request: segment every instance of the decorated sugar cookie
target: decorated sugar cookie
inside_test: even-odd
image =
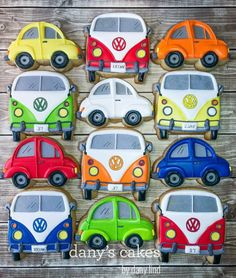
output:
[[[45,22],[35,22],[27,25],[21,30],[16,40],[11,43],[8,49],[8,54],[4,58],[8,63],[12,65],[16,65],[22,70],[28,70],[37,68],[41,64],[48,65],[50,64],[55,70],[60,71],[64,71],[69,70],[73,66],[77,66],[83,63],[82,51],[74,42],[67,40],[62,32],[58,27],[53,24]]]
[[[146,142],[143,136],[139,132],[129,129],[122,128],[118,129],[108,128],[92,132],[85,143],[80,143],[80,149],[83,153],[82,155],[81,172],[82,176],[81,187],[83,191],[83,195],[85,199],[92,199],[92,192],[95,191],[118,192],[132,192],[139,201],[144,201],[149,184],[150,168],[149,153],[152,149],[152,145],[150,142]]]
[[[56,141],[47,137],[37,136],[35,137],[30,137],[24,140],[18,145],[13,154],[11,158],[6,162],[2,173],[1,174],[1,178],[11,178],[14,185],[18,188],[23,188],[27,187],[32,179],[47,179],[50,184],[57,187],[63,186],[66,183],[67,179],[72,179],[80,177],[80,171],[78,163],[74,161],[71,157],[65,155],[62,148],[58,145]]]
[[[93,126],[98,127],[105,126],[109,120],[116,121],[122,120],[125,125],[130,126],[136,126],[140,124],[143,120],[147,119],[151,119],[153,115],[153,109],[152,105],[150,101],[144,97],[139,96],[135,89],[127,82],[120,79],[115,78],[111,78],[102,81],[95,85],[92,89],[88,97],[83,100],[77,113],[77,119],[86,119],[88,123]]]
[[[205,73],[197,71],[176,71],[174,72],[169,72],[162,77],[159,83],[154,84],[154,93],[157,93],[155,105],[156,111],[155,119],[157,132],[159,139],[164,139],[168,138],[168,134],[172,132],[179,134],[180,133],[203,133],[206,139],[216,140],[220,126],[220,96],[223,91],[223,85],[218,85],[213,75],[209,73]]]
[[[21,259],[20,253],[42,253],[61,252],[64,259],[69,259],[70,257],[69,252],[71,248],[73,237],[74,224],[75,220],[71,213],[76,207],[76,203],[71,201],[66,194],[57,190],[50,190],[42,189],[40,190],[29,190],[21,192],[15,196],[11,204],[5,207],[9,210],[8,233],[9,250],[12,254],[14,260],[17,261]]]
[[[205,23],[195,20],[186,20],[175,25],[169,30],[165,38],[160,41],[156,46],[152,54],[152,58],[155,63],[160,63],[163,68],[167,70],[175,70],[181,67],[185,62],[188,63],[194,64],[197,69],[206,71],[211,70],[218,65],[225,64],[229,58],[229,50],[228,46],[224,41],[217,39],[217,38],[210,26]]]
[[[91,249],[104,249],[110,241],[121,241],[128,247],[134,249],[142,247],[144,241],[154,240],[154,232],[153,225],[150,220],[141,216],[138,207],[131,201],[123,197],[117,196],[109,196],[111,197],[106,197],[96,202],[89,210],[86,216],[80,222],[76,236],[76,240],[79,241],[86,242]]]
[[[221,255],[224,251],[225,231],[225,221],[224,216],[228,210],[226,206],[222,207],[221,201],[217,195],[204,189],[198,189],[191,187],[192,188],[174,189],[170,190],[162,194],[159,199],[153,202],[152,207],[154,214],[155,212],[156,232],[157,237],[156,242],[156,246],[161,252],[161,256],[162,262],[169,262],[169,254],[174,253],[181,253],[197,255],[206,255],[211,263],[216,264],[220,264]]]
[[[94,82],[99,79],[99,75],[105,75],[110,74],[110,76],[136,76],[135,81],[138,82],[143,82],[145,76],[148,71],[149,61],[149,40],[148,36],[151,30],[146,25],[143,19],[138,15],[130,13],[108,13],[100,15],[93,19],[92,24],[85,28],[86,44],[86,68],[88,75],[88,79],[90,82]]]
[[[10,128],[13,134],[13,141],[20,141],[21,133],[39,133],[43,134],[52,133],[62,133],[64,140],[70,140],[72,136],[72,132],[74,128],[74,101],[73,94],[76,90],[75,86],[70,84],[67,78],[63,74],[46,71],[29,71],[21,74],[17,76],[12,85],[8,85],[10,96],[9,111],[11,124]]]
[[[202,140],[197,138],[183,138],[185,139],[178,140],[171,144],[165,152],[162,157],[157,159],[153,166],[152,179],[160,179],[164,180],[166,184],[172,187],[176,187],[182,185],[185,179],[193,178],[203,184],[207,186],[213,186],[219,183],[221,178],[225,178],[230,176],[231,168],[228,162],[224,158],[220,157],[216,154],[214,150],[209,144]]]

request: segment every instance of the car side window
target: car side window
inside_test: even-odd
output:
[[[54,146],[46,142],[42,141],[41,144],[41,156],[44,158],[50,158],[59,157],[59,153],[58,152],[54,147]]]
[[[119,95],[132,95],[132,94],[128,87],[123,84],[119,82],[116,82],[116,94]]]
[[[105,83],[97,87],[97,88],[93,94],[94,95],[107,95],[111,94],[110,85],[110,83],[106,82],[108,83]]]
[[[23,40],[30,39],[37,39],[39,38],[38,29],[37,27],[32,27],[31,29],[27,30],[24,34],[22,38]]]
[[[45,39],[61,39],[61,37],[54,29],[49,27],[45,27]]]
[[[130,205],[124,202],[118,202],[118,215],[119,219],[130,219],[131,217],[131,209]]]
[[[207,39],[211,39],[211,38],[207,30],[205,30],[206,38]]]
[[[171,34],[171,38],[174,39],[186,39],[188,38],[188,34],[187,31],[186,26],[183,26],[177,29]]]
[[[17,158],[28,157],[33,157],[35,154],[35,144],[34,142],[31,142],[24,144],[19,150],[17,154]]]
[[[198,157],[202,157],[202,158],[206,157],[210,157],[212,156],[210,150],[203,145],[198,143],[194,143],[195,156]]]
[[[197,39],[205,39],[205,35],[203,27],[202,27],[195,25],[194,26],[194,37]]]
[[[177,146],[171,153],[170,157],[173,158],[187,158],[189,155],[189,150],[188,145],[187,143],[183,143],[183,144]]]
[[[66,90],[65,85],[62,79],[58,77],[52,76],[42,76],[41,79],[41,91],[64,91]]]
[[[93,219],[112,219],[113,217],[113,206],[112,202],[109,202],[105,203],[101,205],[97,208],[96,209],[94,213],[93,214]]]

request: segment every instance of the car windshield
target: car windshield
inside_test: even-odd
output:
[[[165,79],[164,85],[164,89],[173,90],[188,90],[189,88],[193,90],[214,90],[214,85],[211,77],[209,76],[194,74],[189,75],[187,74],[183,74],[179,75],[176,74],[172,75],[168,75]]]
[[[128,18],[124,17],[120,18],[116,17],[106,17],[104,18],[98,18],[95,23],[94,30],[94,31],[101,32],[143,32],[143,29],[142,24],[140,20],[136,18]]]
[[[177,212],[197,212],[195,213],[203,212],[207,213],[208,212],[218,212],[218,208],[216,200],[216,198],[209,196],[193,195],[173,195],[169,197],[169,198],[166,211]]]
[[[65,205],[62,196],[51,196],[44,195],[40,196],[38,195],[21,195],[23,196],[18,196],[14,207],[14,212],[36,212],[40,211],[49,212],[64,212],[65,210]]]
[[[116,149],[122,150],[120,149],[133,150],[140,150],[141,148],[140,140],[137,136],[126,134],[104,134],[100,135],[95,135],[92,139],[91,145],[91,149]]]
[[[62,79],[58,77],[54,76],[25,76],[19,78],[15,86],[15,91],[65,91],[66,89],[65,85]]]

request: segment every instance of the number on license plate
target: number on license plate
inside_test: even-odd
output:
[[[40,253],[47,252],[47,246],[45,245],[32,245],[31,249],[32,251],[32,253]]]
[[[199,254],[200,252],[200,247],[198,246],[185,246],[185,253],[192,254]]]
[[[120,192],[123,191],[123,185],[121,184],[108,184],[108,191],[115,191],[118,192],[116,191]]]
[[[34,132],[48,132],[48,125],[46,124],[35,124],[34,127]]]
[[[110,68],[111,72],[124,73],[126,72],[126,64],[124,63],[111,63]]]
[[[197,123],[191,122],[193,123],[187,122],[189,123],[183,123],[182,126],[182,130],[197,130]]]

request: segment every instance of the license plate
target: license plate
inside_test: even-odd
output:
[[[111,63],[110,68],[111,72],[124,73],[126,72],[126,64],[124,63]]]
[[[200,252],[200,247],[198,246],[185,246],[185,253],[190,254],[199,254]]]
[[[31,248],[32,253],[40,253],[47,252],[47,245],[32,245]]]
[[[35,124],[34,127],[34,132],[48,132],[48,125],[46,124]]]
[[[108,191],[112,191],[119,192],[123,191],[123,185],[121,184],[108,184]]]
[[[192,131],[197,130],[197,123],[191,122],[187,122],[189,123],[182,123],[182,130],[191,130]]]

